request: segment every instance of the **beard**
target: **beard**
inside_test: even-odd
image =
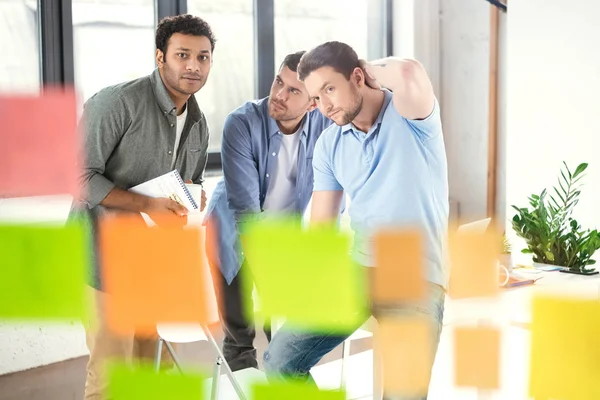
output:
[[[270,117],[277,121],[288,121],[296,119],[301,115],[301,113],[297,114],[292,113],[285,105],[269,97],[268,104],[268,108]],[[276,104],[282,108],[275,108],[273,104]]]
[[[342,126],[348,124],[354,120],[362,110],[363,102],[363,98],[361,94],[355,89],[353,96],[355,101],[349,109],[342,109],[342,119],[339,123],[336,122],[337,125]]]
[[[204,85],[206,81],[204,77],[198,74],[188,74],[194,77],[200,79],[196,81],[186,80],[183,76],[179,76],[176,71],[170,69],[167,63],[165,62],[163,67],[164,75],[167,85],[176,91],[182,94],[187,95],[192,95],[199,91]]]

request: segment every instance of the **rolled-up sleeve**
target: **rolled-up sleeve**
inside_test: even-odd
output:
[[[223,132],[221,155],[224,178],[229,206],[238,222],[242,219],[246,220],[261,212],[259,178],[258,167],[252,153],[252,145],[249,125],[241,119],[234,115],[229,115],[225,121]]]
[[[80,178],[80,183],[82,187],[83,199],[91,209],[100,204],[116,185],[104,176],[106,164],[114,149],[118,144],[128,125],[128,114],[125,104],[119,95],[109,92],[100,92],[86,102],[80,124],[80,129],[84,136],[84,163]]]

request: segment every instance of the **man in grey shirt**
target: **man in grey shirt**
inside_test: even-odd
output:
[[[103,89],[86,102],[82,120],[84,136],[85,161],[81,179],[83,197],[75,204],[73,215],[86,214],[91,224],[92,237],[95,243],[99,217],[115,213],[146,213],[159,226],[176,224],[183,226],[187,221],[187,210],[176,202],[167,198],[152,198],[127,191],[131,187],[176,169],[185,181],[202,184],[206,164],[209,135],[207,123],[193,95],[205,85],[211,68],[215,39],[209,25],[202,19],[188,15],[164,18],[158,25],[156,33],[156,57],[157,69],[149,76]],[[87,344],[90,351],[85,392],[85,400],[105,399],[106,382],[105,360],[112,358],[123,360],[154,357],[155,338],[126,337],[114,334],[107,326],[103,306],[110,294],[103,292],[99,270],[101,261],[94,242],[94,266],[90,284],[90,297],[94,300],[96,313],[93,323],[86,327]],[[206,201],[203,192],[202,209]]]

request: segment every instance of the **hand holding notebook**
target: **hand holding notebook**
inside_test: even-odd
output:
[[[186,208],[189,213],[200,213],[199,207],[177,170],[173,171],[153,179],[131,188],[130,191],[150,197],[155,198],[168,198]],[[149,226],[155,225],[155,221],[143,212],[142,215]]]

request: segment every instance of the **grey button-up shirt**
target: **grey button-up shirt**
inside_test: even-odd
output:
[[[94,234],[98,217],[109,210],[99,204],[115,186],[125,190],[170,171],[176,136],[177,110],[162,81],[157,68],[151,75],[135,80],[105,88],[93,96],[85,103],[81,126],[84,137],[85,158],[81,176],[82,198],[75,205],[74,210],[89,214]],[[203,174],[206,166],[209,135],[206,120],[193,95],[187,102],[187,118],[176,155],[175,167],[184,179],[199,184],[203,184]],[[98,283],[98,273],[95,267],[92,282]]]

